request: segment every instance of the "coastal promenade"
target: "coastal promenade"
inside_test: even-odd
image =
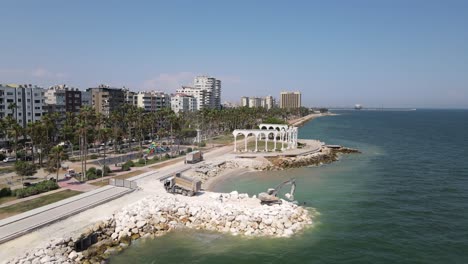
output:
[[[104,203],[134,191],[131,189],[108,185],[92,191],[88,192],[51,204],[5,219],[0,221],[0,244],[15,238],[33,230],[70,216]],[[151,171],[128,179],[128,181],[138,181],[151,176],[152,179],[161,179],[182,171],[189,169],[191,165],[184,165],[166,170],[162,173],[155,171]]]
[[[24,213],[0,220],[0,243],[3,243],[33,230],[80,212],[111,200],[133,191],[133,190],[127,188],[111,186],[106,186],[101,188],[72,197],[58,202],[34,209]]]

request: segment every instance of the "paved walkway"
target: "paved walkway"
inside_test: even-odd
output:
[[[86,192],[99,188],[99,187],[89,184],[86,182],[80,183],[82,182],[80,182],[74,178],[68,178],[70,179],[60,180],[58,183],[58,184],[61,188],[73,190],[77,191]]]
[[[134,190],[121,187],[106,186],[101,188],[54,203],[20,214],[1,220],[0,221],[0,243],[2,243],[22,235],[35,229],[54,222],[87,209],[103,203],[121,196]]]

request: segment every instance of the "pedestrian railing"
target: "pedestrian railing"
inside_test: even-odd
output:
[[[122,179],[110,179],[109,182],[109,184],[117,187],[123,187],[131,189],[137,189],[138,187],[136,182],[135,181],[131,181]]]

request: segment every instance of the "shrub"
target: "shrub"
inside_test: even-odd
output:
[[[112,171],[109,166],[104,166],[103,170],[104,168],[104,176],[105,176],[112,172]]]
[[[187,153],[189,153],[193,151],[194,150],[190,147],[188,148],[187,149]]]
[[[124,164],[127,165],[129,167],[134,167],[135,165],[133,161],[131,160],[128,161]]]
[[[0,160],[4,160],[6,157],[3,153],[0,153]]]
[[[165,159],[170,159],[171,157],[167,152],[164,156]]]
[[[130,171],[131,170],[130,166],[126,163],[122,165],[121,170],[124,171]]]
[[[90,157],[90,159],[97,159],[98,157],[98,155],[96,154],[91,154]]]
[[[60,188],[56,182],[49,180],[45,180],[29,187],[22,189],[18,189],[14,191],[14,193],[18,198],[22,198],[46,192]]]
[[[158,161],[159,159],[160,158],[156,155],[151,159],[154,161]]]
[[[138,160],[138,162],[139,164],[144,165],[145,163],[145,159],[141,158]]]
[[[206,147],[206,142],[201,142],[200,144],[199,142],[199,147]]]
[[[180,155],[185,155],[185,153],[186,152],[182,151],[181,150]]]
[[[8,187],[4,187],[6,188],[2,188],[0,191],[0,197],[7,197],[12,195],[12,192],[10,188]]]
[[[86,176],[88,180],[91,180],[97,178],[97,171],[95,167],[90,167],[86,172]]]

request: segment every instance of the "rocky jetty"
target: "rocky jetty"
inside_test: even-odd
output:
[[[234,235],[278,237],[288,237],[300,231],[312,223],[311,214],[308,210],[286,201],[279,205],[268,206],[262,205],[257,198],[235,192],[228,193],[212,193],[206,192],[194,197],[188,197],[166,193],[161,186],[161,190],[158,194],[147,197],[118,211],[113,215],[95,224],[76,236],[56,239],[52,240],[43,247],[35,249],[21,257],[12,260],[6,263],[100,263],[116,253],[128,247],[134,240],[147,237],[152,238],[163,235],[172,230],[180,228],[191,228],[222,232]],[[76,252],[76,243],[93,236],[94,242],[90,247],[80,252]]]
[[[293,168],[309,166],[313,165],[314,166],[331,163],[339,159],[339,154],[343,154],[360,153],[359,150],[343,147],[336,148],[322,147],[320,152],[315,153],[307,155],[292,157],[281,157],[281,156],[269,158],[268,159],[272,165],[265,168],[267,170],[273,170]]]

